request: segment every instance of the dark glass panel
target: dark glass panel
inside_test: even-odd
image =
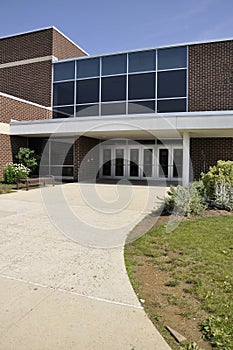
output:
[[[99,104],[92,104],[88,105],[84,105],[76,106],[76,117],[94,116],[98,116],[99,114]]]
[[[139,175],[139,149],[130,149],[130,176],[133,177],[138,177]]]
[[[173,152],[173,177],[176,178],[182,178],[182,174],[183,166],[182,167],[183,161],[183,150],[181,149],[174,149]]]
[[[62,141],[63,140],[59,141],[51,141],[50,148],[50,153],[51,165],[73,165],[73,144],[64,140]]]
[[[103,152],[103,176],[111,176],[111,149],[104,149]]]
[[[118,76],[116,77],[108,77],[102,78],[102,97],[101,97],[103,102],[112,101],[116,101],[125,100],[126,98],[126,76]]]
[[[74,79],[75,71],[75,63],[73,60],[72,62],[56,63],[54,65],[54,81],[58,81],[65,80]]]
[[[180,97],[185,97],[186,95],[186,70],[176,70],[178,71],[174,71],[160,72],[158,74],[158,98]]]
[[[53,116],[54,120],[56,118],[64,118],[73,117],[74,115],[74,106],[69,106],[65,107],[59,107],[53,108]]]
[[[99,76],[100,67],[99,62],[99,58],[93,58],[91,59],[86,59],[78,60],[77,63],[77,78],[83,78],[94,77]]]
[[[99,100],[99,79],[97,78],[98,79],[93,79],[83,80],[77,81],[77,96],[76,101],[77,99],[77,104],[86,103],[98,102]]]
[[[185,112],[186,110],[186,99],[172,99],[170,100],[158,100],[157,103],[157,112],[160,113],[179,112]]]
[[[153,149],[144,149],[143,154],[143,177],[152,177],[152,173],[153,155]]]
[[[165,69],[182,68],[186,67],[187,63],[187,58],[186,60],[187,52],[187,48],[185,47],[178,47],[174,48],[158,49],[158,69],[161,70]]]
[[[155,111],[155,101],[135,101],[133,102],[129,102],[128,105],[128,112],[129,114],[146,113],[154,113]]]
[[[101,107],[101,115],[117,115],[126,114],[126,103],[108,103],[106,104],[102,104]]]
[[[55,83],[53,87],[53,104],[54,106],[65,105],[70,105],[74,104],[74,82],[66,82],[64,83]]]
[[[159,152],[159,177],[163,177],[167,178],[168,176],[168,158],[169,154],[168,149],[160,149]]]
[[[129,81],[129,89],[128,96],[129,94],[129,99],[150,99],[155,98],[155,73],[148,73],[144,74],[139,74],[131,75],[128,77]]]
[[[124,176],[124,149],[116,149],[115,167],[115,176]]]
[[[156,61],[155,51],[143,51],[145,52],[140,52],[130,53],[129,56],[129,72],[135,72],[148,71],[155,70],[155,59]]]
[[[106,56],[102,57],[102,75],[110,75],[117,74],[126,73],[127,67],[127,55],[125,54],[119,54],[121,55],[116,55]]]

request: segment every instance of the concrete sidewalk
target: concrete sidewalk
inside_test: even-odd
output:
[[[131,286],[125,269],[122,243],[127,233],[146,213],[157,205],[157,195],[162,197],[166,188],[151,187],[149,196],[146,187],[133,186],[130,190],[125,187],[118,190],[115,185],[105,185],[69,184],[60,186],[18,192],[0,196],[0,323],[0,349],[8,350],[39,349],[89,349],[151,349],[166,350],[170,349],[145,314]],[[61,226],[60,217],[66,221],[70,220],[70,211],[78,222],[72,219],[77,231],[82,223],[85,234],[68,237],[70,224]],[[83,240],[88,233],[88,227],[94,228],[97,233],[92,239]],[[101,247],[104,238],[109,230],[112,235],[107,235],[109,246]],[[114,240],[117,231],[122,233],[121,240]],[[128,199],[121,196],[128,192]],[[100,241],[97,237],[104,231]],[[58,210],[55,214],[56,202]],[[69,214],[65,208],[69,206]]]

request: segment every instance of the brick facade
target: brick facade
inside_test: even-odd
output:
[[[19,121],[28,120],[35,120],[48,119],[52,118],[52,111],[47,109],[48,108],[41,107],[25,102],[16,100],[16,99],[0,95],[0,122],[6,123],[10,123],[11,119],[14,119]]]
[[[81,136],[75,141],[74,150],[75,155],[74,158],[74,177],[75,181],[94,181],[98,177],[99,165],[99,150],[98,143],[99,145],[99,140],[92,138]]]
[[[189,174],[196,179],[198,179],[201,172],[207,172],[210,166],[212,166],[216,164],[218,160],[229,160],[233,161],[233,138],[191,138],[190,143],[190,155],[193,174]]]
[[[0,92],[8,94],[46,106],[52,106],[52,56],[54,56],[58,59],[62,59],[87,55],[81,49],[67,39],[54,28],[50,28],[42,30],[23,34],[7,38],[0,39],[0,65],[2,64],[11,63],[23,60],[41,58],[51,56],[51,59],[44,61],[25,64],[21,64],[11,67],[0,67]]]
[[[189,46],[188,79],[189,79],[188,92],[189,111],[206,111],[229,110],[233,110],[233,40],[229,41],[210,43],[193,45]]]

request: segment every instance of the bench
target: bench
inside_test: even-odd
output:
[[[46,184],[55,185],[54,176],[50,175],[52,176],[39,177],[25,178],[21,178],[17,180],[17,191],[19,188],[19,184],[25,184],[26,186],[26,190],[29,190],[29,187],[32,185],[41,185],[46,186]]]

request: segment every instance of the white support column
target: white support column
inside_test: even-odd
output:
[[[182,181],[182,185],[185,186],[189,184],[189,180],[190,164],[190,135],[188,132],[184,132],[183,135],[183,166]]]

